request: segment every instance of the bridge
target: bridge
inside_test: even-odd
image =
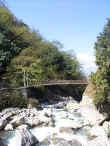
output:
[[[49,80],[45,81],[39,81],[41,82],[35,81],[36,82],[32,85],[28,85],[27,87],[27,85],[23,87],[15,88],[1,88],[0,91],[9,90],[19,90],[27,88],[36,87],[43,86],[47,86],[62,85],[86,85],[89,83],[87,81],[83,80]]]

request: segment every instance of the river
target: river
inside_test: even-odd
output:
[[[67,141],[75,139],[76,140],[82,144],[81,146],[87,146],[87,142],[89,138],[89,131],[91,127],[92,126],[88,124],[88,121],[84,120],[84,119],[78,111],[76,109],[72,114],[66,107],[56,107],[55,105],[43,104],[42,106],[44,111],[45,110],[48,112],[46,113],[51,112],[50,116],[51,116],[52,119],[54,124],[51,126],[43,126],[37,127],[30,129],[31,133],[37,138],[40,143],[35,145],[36,146],[46,146],[51,145],[62,140],[67,140]],[[17,143],[19,143],[21,137],[17,134],[16,130],[12,130],[14,131],[3,132],[0,132],[0,137],[2,137],[3,141],[4,144],[10,146],[21,146]]]

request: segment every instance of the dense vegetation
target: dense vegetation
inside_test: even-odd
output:
[[[1,75],[5,75],[7,79],[9,86],[12,87],[19,86],[23,86],[24,80],[24,73],[25,75],[25,85],[29,84],[30,85],[34,83],[35,81],[44,80],[65,79],[80,79],[84,78],[84,76],[81,70],[81,67],[78,61],[75,56],[73,56],[70,54],[60,50],[62,46],[58,41],[50,42],[46,40],[35,30],[30,29],[26,24],[19,20],[12,14],[8,8],[1,5],[0,8],[0,71]]]
[[[99,106],[104,105],[108,103],[110,103],[110,19],[108,19],[107,22],[106,26],[104,28],[103,32],[101,33],[100,34],[97,38],[97,42],[95,44],[95,50],[96,60],[96,64],[98,67],[98,69],[96,73],[92,73],[91,78],[92,81],[96,88],[95,98],[94,99],[94,103]]]
[[[0,100],[0,111],[6,108],[13,107],[26,108],[28,104],[29,103],[30,103],[26,98],[22,97],[21,93],[18,91],[13,91],[12,93],[12,90],[10,95],[8,92],[5,92],[5,96],[2,94],[1,93]]]
[[[13,88],[14,87],[26,86],[36,84],[38,84],[39,81],[44,80],[52,80],[63,79],[72,80],[72,79],[76,80],[85,79],[81,66],[76,57],[67,52],[62,51],[62,45],[60,42],[56,41],[51,42],[46,40],[41,36],[39,32],[31,28],[23,22],[15,17],[12,13],[6,6],[3,2],[0,2],[0,77],[1,79],[5,79],[5,87]],[[5,103],[0,105],[2,110],[4,104],[5,107],[14,106],[18,105],[22,107],[21,101],[19,104],[19,98],[21,95],[12,94],[7,96],[8,98],[5,97],[4,100]],[[67,88],[68,88],[71,93],[73,93],[73,89],[74,88],[65,86],[61,89],[62,91]],[[77,87],[78,93],[82,92],[83,87]],[[12,105],[11,100],[12,102],[14,95],[15,97],[16,104]],[[0,96],[1,100],[1,103],[3,103],[3,100]],[[23,98],[23,103],[26,103],[24,99]],[[10,98],[10,101],[7,100]],[[33,99],[30,101],[33,102]],[[45,91],[43,86],[44,91]]]

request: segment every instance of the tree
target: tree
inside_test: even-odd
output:
[[[61,50],[63,46],[60,42],[56,41],[51,42],[46,40],[41,36],[39,32],[34,29],[30,29],[25,23],[17,19],[11,12],[7,7],[1,6],[0,9],[0,62],[0,69],[1,75],[5,73],[7,70],[7,74],[4,75],[9,79],[8,81],[8,85],[12,87],[16,86],[20,86],[28,84],[33,84],[31,83],[35,80],[44,80],[65,79],[82,79],[84,76],[81,70],[81,66],[75,56],[71,55],[68,53]]]
[[[1,6],[0,9],[0,72],[1,74],[5,71],[7,66],[14,57],[18,55],[21,51],[23,49],[27,47],[29,43],[28,42],[26,39],[26,37],[24,36],[28,31],[29,33],[28,27],[22,22],[17,20],[10,11],[7,7]]]
[[[96,62],[96,66],[97,64],[100,68],[102,66],[104,62],[106,62],[109,58],[110,60],[110,19],[108,19],[107,23],[104,28],[104,31],[101,33],[100,34],[97,38],[97,43],[96,41],[95,45],[94,49],[95,47]]]
[[[110,19],[108,19],[107,23],[104,28],[103,32],[101,33],[100,34],[97,38],[97,40],[95,44],[95,50],[96,60],[96,64],[98,67],[98,68],[97,72],[92,74],[91,77],[91,79],[96,88],[96,94],[94,99],[94,103],[97,105],[100,105],[108,102],[109,100],[110,102]]]

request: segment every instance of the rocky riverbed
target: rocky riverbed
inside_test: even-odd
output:
[[[96,112],[95,114],[95,108],[93,112],[92,111],[90,107],[90,109],[80,103],[79,103],[72,99],[68,100],[64,99],[66,100],[61,101],[56,104],[51,105],[47,103],[41,105],[41,109],[31,108],[25,109],[11,108],[3,110],[0,114],[0,146],[110,146],[109,139],[107,135],[109,122],[106,122],[100,127],[98,122],[100,118],[102,121],[104,117]]]

